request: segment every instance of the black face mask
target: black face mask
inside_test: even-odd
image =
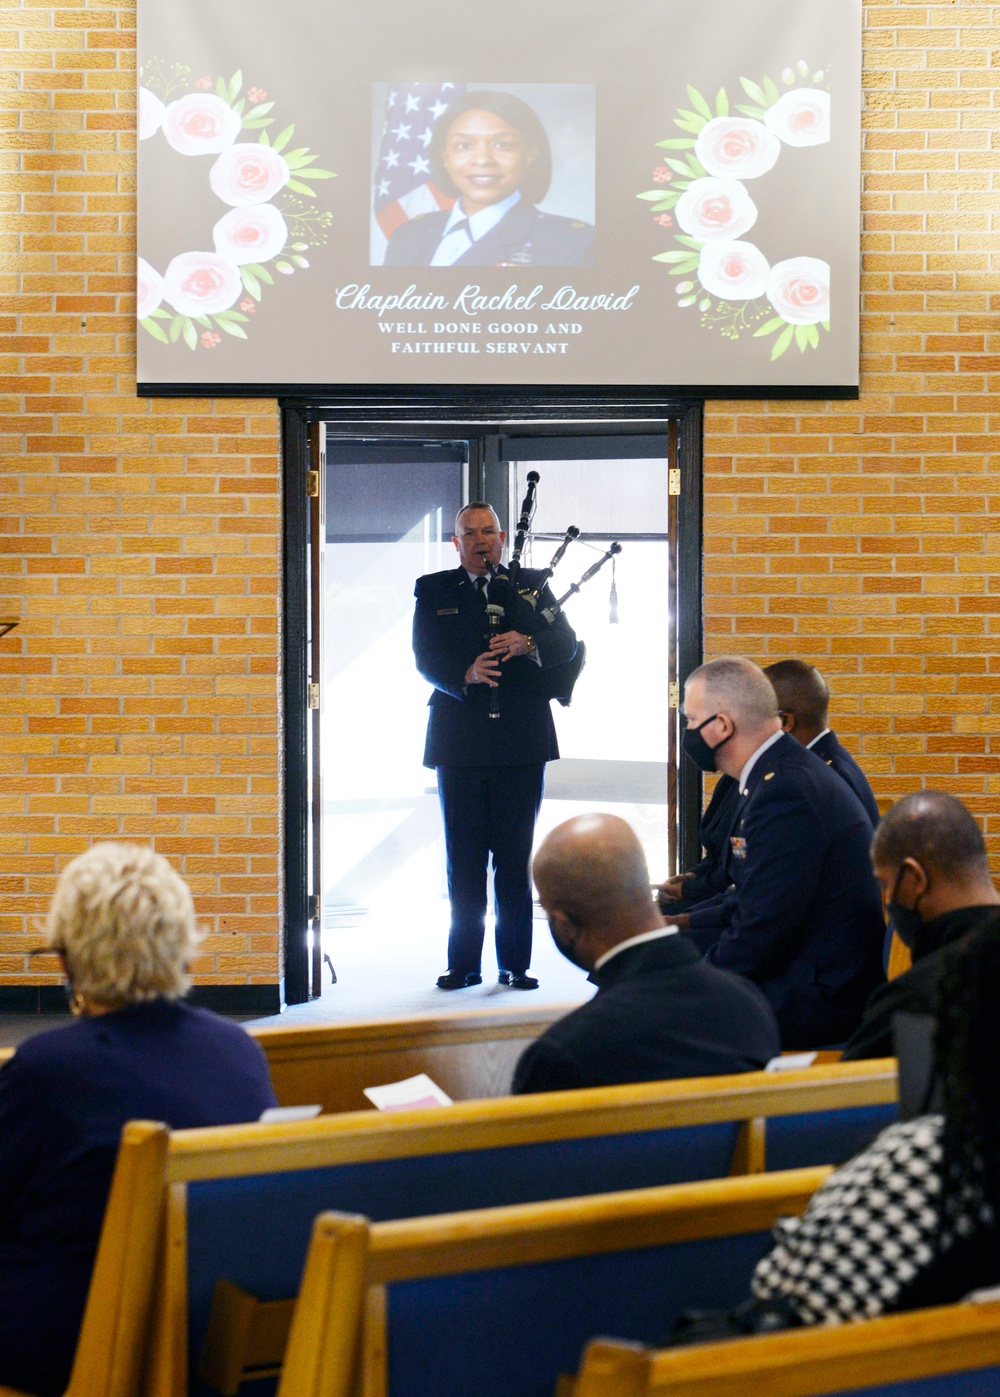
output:
[[[899,885],[905,869],[905,864],[899,870],[892,896],[886,905],[890,925],[898,934],[904,945],[912,951],[916,945],[923,925],[918,909],[922,894],[918,896],[915,905],[910,909],[895,901]]]
[[[709,746],[701,734],[701,729],[720,715],[716,714],[706,719],[696,727],[685,729],[681,736],[681,744],[685,753],[702,771],[709,772],[717,771],[716,753],[735,733],[730,734],[714,747]]]

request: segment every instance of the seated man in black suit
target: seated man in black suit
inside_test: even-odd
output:
[[[764,990],[777,1016],[785,1049],[818,1048],[842,1043],[857,1026],[870,993],[882,979],[881,955],[884,927],[879,890],[870,868],[871,822],[854,793],[822,760],[782,731],[773,688],[764,673],[748,659],[729,657],[705,664],[688,678],[685,690],[684,750],[704,770],[721,770],[739,780],[740,796],[729,844],[728,870],[734,889],[674,920],[693,933],[712,963],[747,976]]]
[[[668,918],[691,911],[696,905],[727,890],[731,882],[727,869],[727,854],[732,823],[739,797],[738,782],[723,774],[717,782],[699,825],[699,839],[705,855],[692,870],[672,877],[659,885],[657,902],[661,912]]]
[[[750,982],[704,963],[689,939],[664,922],[653,901],[644,850],[629,825],[615,816],[597,814],[578,817],[558,826],[544,841],[533,863],[534,877],[556,946],[568,959],[588,972],[598,987],[595,997],[553,1025],[523,1053],[515,1072],[512,1090],[515,1094],[757,1070],[779,1052],[779,1035],[774,1015],[764,996]]]
[[[945,948],[988,919],[1000,924],[1000,898],[990,877],[984,840],[976,820],[955,797],[936,791],[921,791],[906,796],[893,807],[878,826],[871,850],[876,875],[887,897],[891,922],[912,954],[912,968],[876,990],[869,1001],[861,1021],[844,1048],[845,1059],[893,1056],[892,1020],[896,1014],[932,1014],[935,1010]]]
[[[801,660],[789,659],[765,667],[764,671],[775,690],[783,729],[808,749],[813,751],[847,782],[862,804],[874,828],[880,822],[878,807],[867,777],[850,752],[841,744],[827,723],[830,697],[828,686],[816,667]]]

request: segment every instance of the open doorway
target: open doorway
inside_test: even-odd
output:
[[[546,567],[571,523],[581,531],[551,580],[559,597],[618,540],[623,552],[566,601],[566,612],[589,655],[569,708],[555,708],[562,760],[549,764],[537,838],[573,814],[600,808],[629,819],[644,843],[653,878],[663,878],[686,855],[693,795],[677,767],[678,675],[700,655],[700,579],[690,584],[690,534],[701,531],[697,497],[685,499],[678,422],[667,419],[638,430],[470,428],[354,431],[320,421],[312,427],[311,600],[304,640],[310,708],[301,803],[312,818],[303,870],[310,898],[303,997],[316,995],[333,970],[373,981],[366,1008],[377,1002],[379,982],[386,986],[383,1013],[404,1012],[385,967],[398,968],[403,950],[418,981],[411,1008],[429,1008],[433,974],[444,968],[448,908],[443,836],[434,770],[421,766],[429,687],[414,667],[410,638],[415,577],[458,565],[451,539],[455,512],[470,499],[487,498],[497,510],[511,546],[528,470],[540,475],[524,566]],[[296,947],[289,937],[288,970],[293,971]],[[289,974],[287,1000],[297,999]],[[289,827],[295,794],[288,791]]]

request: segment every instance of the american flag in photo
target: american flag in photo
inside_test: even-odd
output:
[[[432,181],[428,151],[435,122],[448,106],[464,94],[467,85],[448,83],[410,83],[388,85],[383,130],[374,178],[374,193],[370,259],[371,265],[382,265],[389,238],[398,227],[416,215],[451,208],[455,198],[443,194]]]

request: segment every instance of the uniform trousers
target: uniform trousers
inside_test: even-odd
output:
[[[443,765],[437,767],[438,789],[444,823],[451,919],[448,948],[448,970],[471,973],[480,971],[485,928],[488,860],[492,852],[494,876],[495,930],[498,969],[519,973],[530,966],[532,937],[532,898],[529,866],[535,825],[544,789],[544,762],[520,765],[478,766]]]

